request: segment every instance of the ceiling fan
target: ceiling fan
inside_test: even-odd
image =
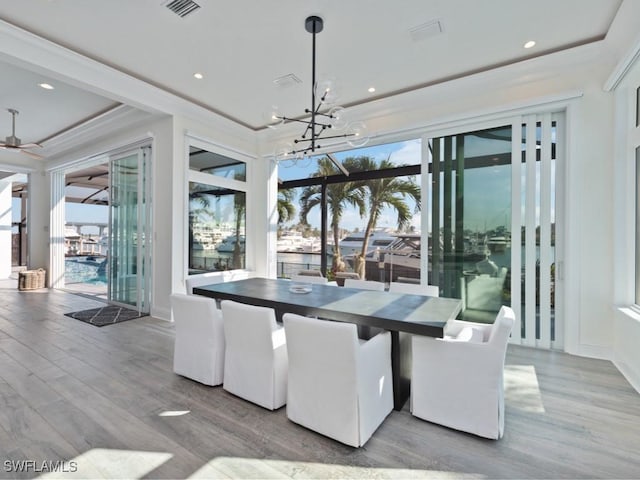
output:
[[[37,147],[41,148],[41,145],[33,143],[22,144],[21,139],[15,136],[15,116],[19,113],[16,109],[9,108],[8,110],[12,116],[12,134],[6,137],[5,142],[0,142],[0,148],[10,150],[18,151],[36,159],[41,159],[44,157],[34,152],[29,151],[28,149]]]

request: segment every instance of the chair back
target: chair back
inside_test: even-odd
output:
[[[216,335],[220,335],[224,338],[222,327],[223,325],[221,314],[217,308],[215,300],[207,297],[175,293],[171,295],[171,305],[173,320],[175,324],[176,337],[183,338],[184,335],[194,335],[197,337],[210,337]]]
[[[287,350],[289,361],[287,401],[287,415],[289,419],[321,433],[344,442],[346,437],[356,444],[360,425],[358,401],[358,342],[356,325],[308,318],[294,314],[287,313],[282,316],[287,338]]]
[[[245,270],[233,270],[235,271],[209,272],[203,274],[193,275],[186,278],[185,283],[187,294],[193,294],[193,288],[201,286],[238,280],[250,278],[253,273]]]
[[[294,282],[306,283],[319,284],[328,284],[328,279],[324,277],[319,276],[299,275],[292,275],[290,279]]]
[[[431,285],[413,284],[398,282],[391,282],[389,288],[389,292],[394,293],[412,294],[419,295],[438,297],[439,295],[439,287],[435,285]]]
[[[382,282],[378,282],[372,281],[351,279],[347,278],[344,282],[344,287],[349,288],[354,288],[358,289],[380,291],[384,291],[386,285]]]
[[[357,354],[358,340],[356,324],[329,321],[306,317],[289,313],[282,315],[287,339],[287,346],[289,361],[289,377],[296,380],[295,384],[308,393],[317,389],[323,390],[327,384],[337,383],[341,384],[340,389],[350,387],[355,388],[356,382]]]
[[[270,308],[243,304],[229,300],[222,300],[221,305],[225,337],[229,350],[246,352],[246,354],[269,358],[273,357],[272,331],[277,328],[274,310]]]
[[[507,342],[515,322],[515,313],[509,306],[502,306],[499,311],[491,329],[488,340],[488,343],[493,344],[497,347],[506,349]]]
[[[172,314],[175,327],[173,367],[175,373],[192,379],[207,385],[218,385],[223,382],[225,347],[225,339],[223,322],[221,312],[216,307],[215,299],[197,295],[171,294],[171,300]]]

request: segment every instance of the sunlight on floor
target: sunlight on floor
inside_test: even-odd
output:
[[[505,403],[510,407],[516,408],[524,411],[542,413],[546,412],[545,411],[534,365],[506,365],[504,371]]]
[[[170,459],[173,455],[169,453],[128,450],[102,449],[92,449],[74,458],[67,463],[71,465],[75,462],[76,472],[67,468],[65,472],[54,472],[43,474],[40,478],[52,479],[57,478],[124,478],[133,479],[143,477]]]
[[[329,478],[352,479],[399,479],[432,478],[444,479],[455,478],[465,478],[482,479],[487,477],[483,475],[431,470],[419,470],[363,467],[329,464],[274,460],[228,457],[219,457],[212,460],[192,475],[189,479],[224,479],[228,478],[267,479],[314,478],[325,479]]]

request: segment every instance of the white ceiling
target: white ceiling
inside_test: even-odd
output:
[[[312,13],[324,18],[324,31],[317,36],[317,76],[335,75],[342,86],[341,105],[353,105],[537,56],[603,39],[623,0],[346,0],[241,0],[221,2],[197,0],[201,8],[183,19],[167,9],[162,0],[111,0],[107,1],[67,0],[0,0],[0,19],[150,83],[250,127],[262,128],[265,114],[274,103],[288,116],[300,116],[311,103],[311,35],[304,30],[304,19]],[[13,108],[20,110],[16,134],[25,142],[41,141],[111,107],[118,102],[60,83],[14,65],[0,62],[0,109]],[[415,42],[409,30],[435,20],[440,20],[444,32]],[[292,73],[303,83],[285,88],[275,86],[273,79]],[[0,112],[0,137],[10,134],[10,115]],[[36,85],[44,80],[57,87],[47,92]],[[538,44],[526,51],[522,45],[533,38]],[[195,80],[193,72],[204,73],[204,80]],[[372,94],[366,90],[373,85],[377,91]]]

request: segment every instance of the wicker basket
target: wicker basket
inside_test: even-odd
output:
[[[36,270],[26,270],[19,273],[18,289],[21,291],[27,290],[31,290],[40,289],[45,287],[46,279],[46,269],[40,268]]]

